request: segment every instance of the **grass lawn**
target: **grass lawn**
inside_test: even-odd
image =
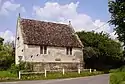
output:
[[[17,74],[12,73],[8,71],[0,71],[0,81],[4,81],[13,80],[17,80],[18,78]]]
[[[125,72],[114,72],[116,73],[111,73],[110,76],[110,84],[125,84]]]
[[[21,80],[43,80],[54,79],[69,78],[82,77],[86,76],[90,76],[95,75],[102,74],[102,72],[97,72],[99,71],[95,72],[91,72],[93,73],[87,72],[81,72],[79,75],[78,72],[66,72],[63,76],[62,72],[49,72],[48,71],[47,76],[45,79],[44,74],[31,74],[23,75],[21,76]],[[9,71],[0,71],[0,81],[12,81],[19,80],[17,74],[10,73]]]
[[[93,73],[87,72],[81,72],[79,75],[78,72],[68,72],[63,75],[62,72],[49,72],[48,71],[47,76],[45,79],[44,74],[37,74],[31,75],[33,74],[28,75],[30,74],[22,76],[22,79],[25,80],[35,80],[33,79],[38,80],[42,80],[40,79],[44,80],[51,79],[56,79],[69,78],[82,77],[86,76],[90,76],[95,75],[102,74],[102,72],[91,72]]]
[[[17,75],[9,72],[10,71],[0,71],[0,78],[9,77],[15,77],[13,78],[17,77]]]

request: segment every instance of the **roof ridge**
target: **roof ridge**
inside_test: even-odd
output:
[[[24,18],[20,17],[20,19],[24,20],[22,19],[27,20],[37,21],[40,22],[51,23],[60,25],[64,25],[69,26],[68,24],[56,22],[48,21],[43,20],[39,20],[31,18]]]

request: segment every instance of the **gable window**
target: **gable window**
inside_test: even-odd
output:
[[[68,55],[72,55],[72,48],[71,47],[67,47],[66,50],[66,54]]]
[[[41,46],[40,49],[40,54],[47,54],[47,46]]]

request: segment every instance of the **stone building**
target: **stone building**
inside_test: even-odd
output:
[[[16,51],[15,60],[16,64],[19,64],[19,60],[26,62],[30,62],[34,63],[37,68],[34,68],[35,70],[40,71],[46,68],[47,69],[64,68],[76,68],[84,66],[83,65],[83,46],[79,38],[72,27],[70,21],[68,25],[67,24],[63,24],[50,22],[41,21],[30,19],[21,18],[19,14],[19,16],[17,21],[16,36]]]

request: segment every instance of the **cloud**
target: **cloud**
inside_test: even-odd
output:
[[[86,14],[82,13],[78,13],[77,11],[78,5],[79,7],[79,2],[74,3],[72,2],[68,4],[62,5],[58,4],[60,3],[54,2],[46,2],[44,6],[44,7],[37,6],[33,6],[33,16],[38,19],[41,20],[53,21],[58,22],[64,23],[68,24],[69,19],[70,20],[72,24],[72,25],[76,31],[80,31],[82,30],[89,31],[96,30],[94,31],[99,32],[103,31],[108,33],[110,32],[110,28],[108,24],[105,23],[107,22],[102,22],[102,21],[98,19],[98,20],[93,21],[91,17]],[[98,29],[96,29],[102,25],[105,24],[106,24],[106,25]]]
[[[11,0],[9,1],[14,2],[16,0]]]
[[[110,36],[112,39],[119,40],[117,38],[118,36],[115,31],[111,33],[110,32]]]
[[[25,13],[26,11],[24,7],[21,7],[21,12]]]
[[[4,38],[4,42],[9,42],[7,41],[11,42],[14,41],[15,38],[12,32],[8,30],[7,30],[3,32],[0,32],[0,37]]]
[[[5,1],[7,2],[4,2],[1,8],[0,13],[0,14],[4,15],[8,15],[9,10],[10,11],[14,11],[20,7],[20,4],[14,4],[9,1]]]
[[[8,15],[10,11],[11,12],[16,11],[19,9],[22,11],[20,12],[25,12],[25,8],[20,5],[22,4],[18,4],[14,3],[14,0],[9,0],[11,1],[5,1],[2,5],[0,9],[0,15]]]

